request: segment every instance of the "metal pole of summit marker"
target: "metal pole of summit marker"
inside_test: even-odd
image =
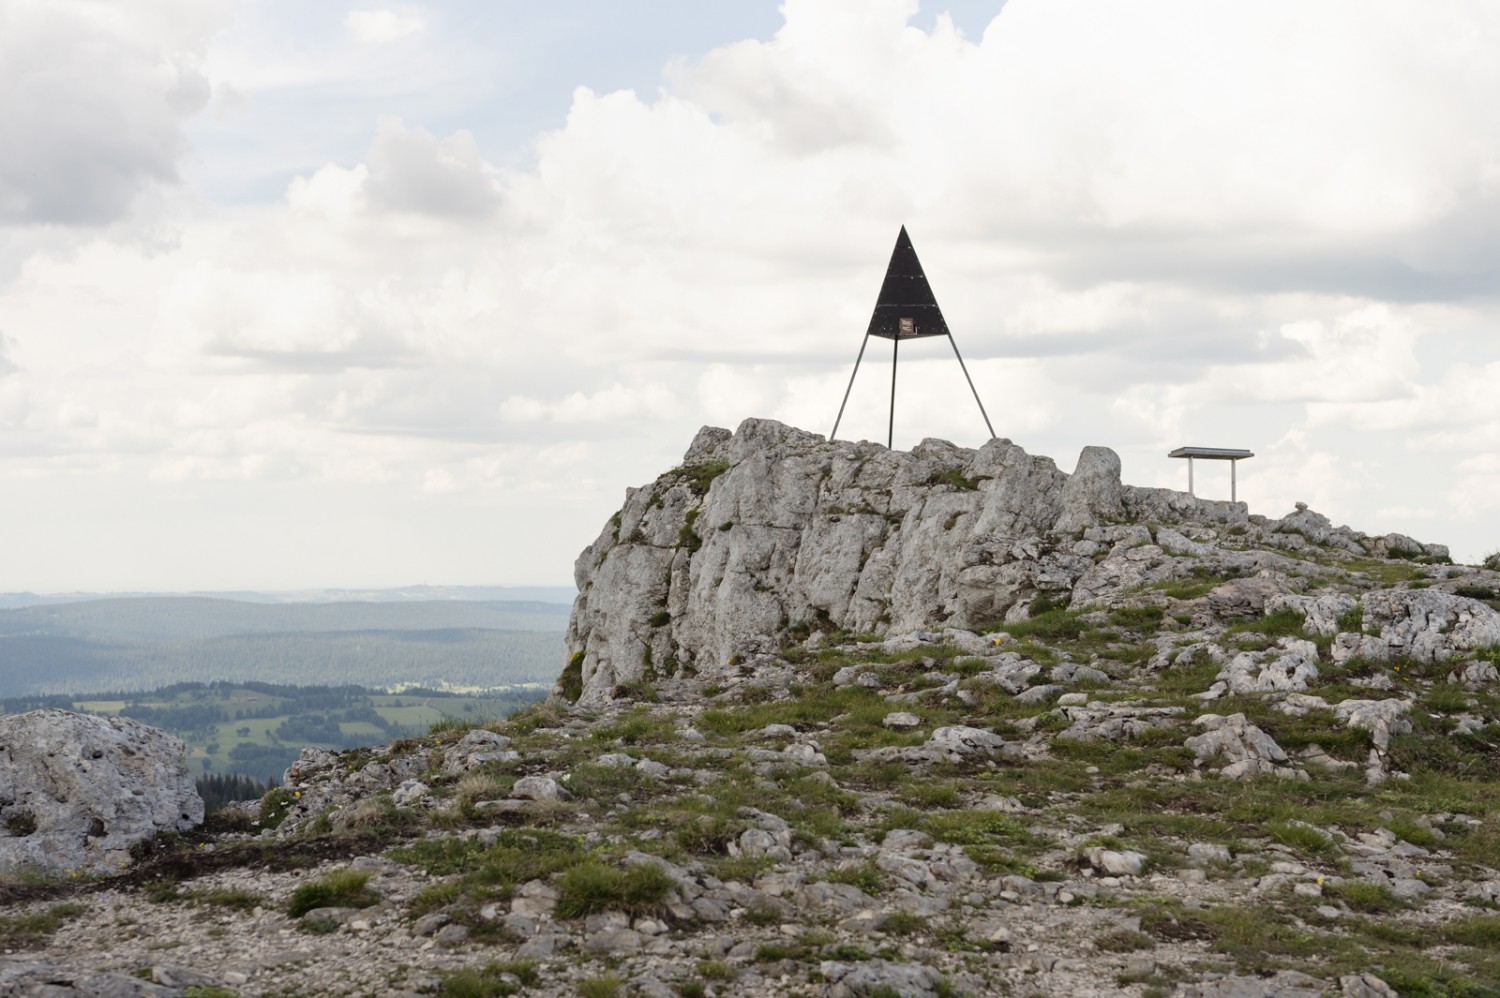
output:
[[[894,406],[896,387],[897,364],[899,345],[899,338],[893,338],[893,356],[892,379],[889,422],[888,427],[888,450],[893,449]]]
[[[947,336],[958,360],[962,370],[974,396],[990,434],[991,440],[995,439],[994,431],[975,387],[968,373],[962,357],[950,332]]]
[[[844,412],[863,354],[868,343],[869,332],[862,342],[850,380],[831,434],[829,438],[830,442],[834,440]]]

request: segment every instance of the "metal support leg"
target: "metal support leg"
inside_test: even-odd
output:
[[[1236,469],[1237,465],[1237,460],[1230,460],[1231,470],[1231,501],[1237,501]]]
[[[894,403],[895,399],[897,366],[899,343],[899,339],[893,339],[893,356],[892,379],[889,422],[888,427],[888,450],[893,448]]]
[[[967,371],[966,366],[953,338],[949,332],[948,338],[971,390],[974,396],[990,434],[990,439],[995,439],[995,433],[975,387]]]
[[[829,438],[830,442],[834,440],[846,406],[863,354],[868,343],[869,335],[868,332],[863,341],[844,397],[832,432]]]
[[[1195,497],[1194,484],[1194,473],[1193,457],[1188,457],[1189,479],[1189,495]]]

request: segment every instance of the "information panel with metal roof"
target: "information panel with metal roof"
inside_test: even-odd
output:
[[[1193,459],[1226,460],[1231,463],[1231,501],[1237,501],[1237,491],[1236,470],[1238,461],[1256,456],[1250,450],[1241,449],[1194,446],[1183,446],[1175,449],[1168,454],[1169,458],[1184,458],[1188,460],[1189,476],[1189,494],[1195,496]]]

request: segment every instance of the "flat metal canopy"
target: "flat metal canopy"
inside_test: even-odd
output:
[[[1250,451],[1243,449],[1220,448],[1187,446],[1178,448],[1169,453],[1169,458],[1194,458],[1228,460],[1236,460],[1250,458],[1255,455]]]

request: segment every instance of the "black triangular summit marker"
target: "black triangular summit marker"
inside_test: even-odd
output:
[[[897,363],[900,340],[947,336],[993,440],[995,436],[989,419],[943,316],[904,225],[900,230],[870,323],[864,338],[829,439],[835,439],[870,336],[893,340],[890,416],[888,422],[887,448],[893,447]]]
[[[903,225],[895,245],[867,333],[871,335],[892,339],[948,335],[949,330],[906,230]]]

